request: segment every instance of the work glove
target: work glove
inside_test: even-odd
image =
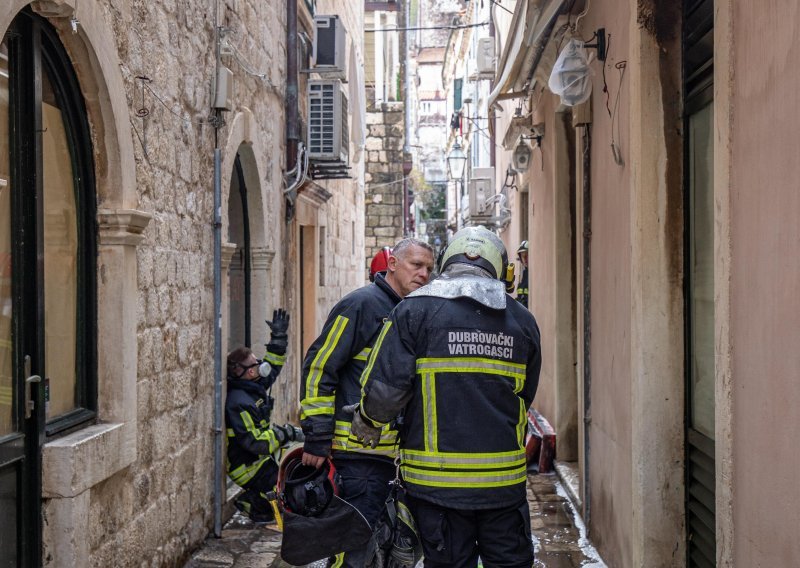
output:
[[[304,441],[305,437],[301,429],[288,423],[281,426],[273,425],[272,428],[281,446],[283,446],[294,441]]]
[[[343,407],[344,412],[353,414],[353,418],[351,428],[352,435],[363,445],[374,449],[379,443],[381,435],[381,428],[375,427],[362,416],[359,403]]]
[[[416,565],[419,558],[415,555],[415,551],[410,538],[402,536],[396,535],[386,561],[386,568],[412,568]]]
[[[283,309],[277,309],[273,311],[273,316],[272,320],[265,320],[271,331],[271,335],[270,340],[266,347],[268,351],[281,355],[285,354],[288,343],[289,314]]]

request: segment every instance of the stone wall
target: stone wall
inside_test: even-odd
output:
[[[372,108],[367,114],[367,121],[369,130],[366,143],[367,154],[365,179],[366,185],[365,208],[365,275],[368,275],[369,265],[375,253],[385,246],[392,246],[404,236],[402,223],[403,215],[402,204],[403,186],[403,150],[404,134],[403,127],[404,111],[402,102],[395,103],[381,103],[378,108]]]
[[[263,321],[275,307],[296,307],[298,280],[295,226],[287,221],[282,178],[285,162],[285,119],[286,3],[263,0],[228,0],[215,4],[166,0],[102,0],[92,3],[63,0],[34,4],[57,27],[75,67],[85,98],[95,146],[98,210],[129,211],[146,229],[122,242],[115,232],[106,244],[102,232],[98,263],[99,312],[98,424],[46,443],[44,462],[44,565],[49,566],[179,566],[182,558],[206,537],[213,526],[214,451],[214,279],[213,234],[214,149],[222,149],[222,242],[228,242],[228,196],[237,152],[244,157],[255,249],[268,261],[259,263],[259,313],[252,313],[254,350],[260,355],[267,328]],[[341,296],[361,284],[364,247],[362,148],[351,147],[352,179],[323,183],[333,197],[320,210],[319,219],[326,232],[325,286],[318,295],[320,320]],[[242,61],[227,56],[223,59],[234,75],[233,110],[222,114],[225,124],[215,131],[211,115],[217,24],[224,26]],[[104,304],[106,283],[115,281],[113,258],[104,248],[121,243],[131,251],[131,287],[108,291],[131,317],[130,331],[119,323]],[[304,354],[290,348],[276,420],[296,420],[298,371]],[[348,29],[348,45],[361,50],[364,8],[356,2],[318,1],[317,13],[339,13]],[[108,444],[107,452],[125,444],[125,456],[104,469],[96,466],[105,459],[102,443],[115,442],[120,435],[124,444]],[[14,0],[0,11],[0,35],[24,2]],[[68,18],[74,14],[80,23],[78,35],[70,31]],[[226,296],[223,290],[222,327],[227,330]],[[300,106],[304,110],[305,79],[301,79]],[[114,381],[119,373],[131,377],[130,383]],[[109,142],[112,132],[129,138]],[[290,336],[298,334],[295,312]],[[117,189],[122,185],[132,188],[129,195]],[[298,11],[303,13],[305,2],[298,0]]]

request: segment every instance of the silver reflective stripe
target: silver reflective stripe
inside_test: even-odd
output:
[[[519,376],[524,377],[525,369],[525,365],[501,361],[485,358],[425,358],[417,360],[417,372],[431,371],[436,372],[490,372],[506,374],[515,377]]]
[[[301,404],[302,404],[304,410],[307,411],[315,409],[330,408],[334,408],[335,404],[335,400],[333,396],[326,400],[319,397],[315,399],[304,399]]]
[[[495,473],[485,472],[440,472],[416,469],[405,465],[402,468],[403,478],[408,482],[423,485],[443,487],[474,488],[506,486],[526,482],[526,471],[524,466],[514,470]]]
[[[402,450],[401,454],[403,463],[409,465],[417,465],[425,467],[438,467],[442,469],[481,469],[490,467],[498,469],[510,466],[519,466],[524,464],[526,459],[524,450],[517,450],[509,452],[465,454],[461,453],[446,454],[442,453],[425,453],[416,451]]]

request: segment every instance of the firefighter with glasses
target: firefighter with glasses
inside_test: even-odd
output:
[[[526,489],[526,461],[524,445],[528,409],[536,393],[541,365],[540,333],[533,315],[506,293],[508,255],[498,236],[481,226],[459,230],[443,254],[440,277],[406,297],[385,323],[362,377],[363,395],[352,422],[352,433],[368,445],[378,442],[381,430],[403,410],[403,423],[400,431],[401,469],[409,506],[421,536],[426,568],[445,567],[451,568],[483,566],[529,567],[534,563]]]

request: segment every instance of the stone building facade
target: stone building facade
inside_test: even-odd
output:
[[[3,487],[2,562],[14,565],[81,566],[174,565],[214,527],[215,486],[224,498],[224,478],[215,478],[215,431],[225,431],[215,419],[215,382],[215,378],[214,247],[215,148],[219,149],[221,200],[222,354],[244,339],[244,306],[249,310],[249,342],[260,356],[273,308],[285,307],[292,316],[288,362],[273,393],[277,399],[275,421],[297,421],[301,355],[335,301],[362,283],[364,241],[364,119],[362,53],[363,7],[355,2],[288,0],[297,4],[300,68],[305,68],[315,14],[338,14],[347,32],[347,76],[350,179],[301,181],[287,210],[286,172],[287,1],[225,0],[216,3],[48,0],[11,0],[0,5],[1,61],[0,114],[17,121],[26,79],[38,73],[46,79],[30,99],[42,109],[43,163],[25,162],[25,152],[12,153],[14,130],[0,119],[0,191],[16,191],[27,183],[43,192],[46,216],[54,179],[75,179],[75,191],[86,190],[75,207],[81,238],[76,256],[95,260],[78,265],[76,293],[90,318],[80,319],[69,345],[76,344],[77,376],[64,378],[46,343],[55,320],[48,303],[35,321],[15,295],[11,322],[34,338],[27,344],[18,332],[7,339],[14,353],[0,382],[0,481]],[[212,112],[218,46],[224,48],[220,61],[232,71],[233,87],[229,112]],[[31,372],[46,378],[50,395],[45,407],[45,382],[32,384],[33,411],[27,419],[23,407],[24,380]],[[54,171],[79,154],[88,156],[85,175],[52,176]],[[307,123],[306,81],[315,74],[298,73],[301,122]],[[57,299],[54,271],[45,267],[43,278],[32,283]],[[24,243],[12,229],[11,266],[23,265]],[[69,147],[62,155],[52,149],[62,130]],[[20,291],[29,286],[18,269],[9,278]],[[21,361],[31,346],[33,357],[29,371]],[[34,214],[25,220],[37,228],[43,219]],[[76,103],[53,113],[72,94]],[[6,460],[8,446],[25,449]],[[30,52],[39,63],[22,65]],[[86,126],[81,139],[74,125]],[[39,325],[45,338],[35,339]]]
[[[404,173],[403,169],[404,109],[402,102],[379,103],[368,111],[367,116],[369,131],[366,144],[367,154],[365,180],[366,184],[365,207],[365,266],[368,274],[370,260],[383,246],[391,246],[403,237],[403,209]]]

